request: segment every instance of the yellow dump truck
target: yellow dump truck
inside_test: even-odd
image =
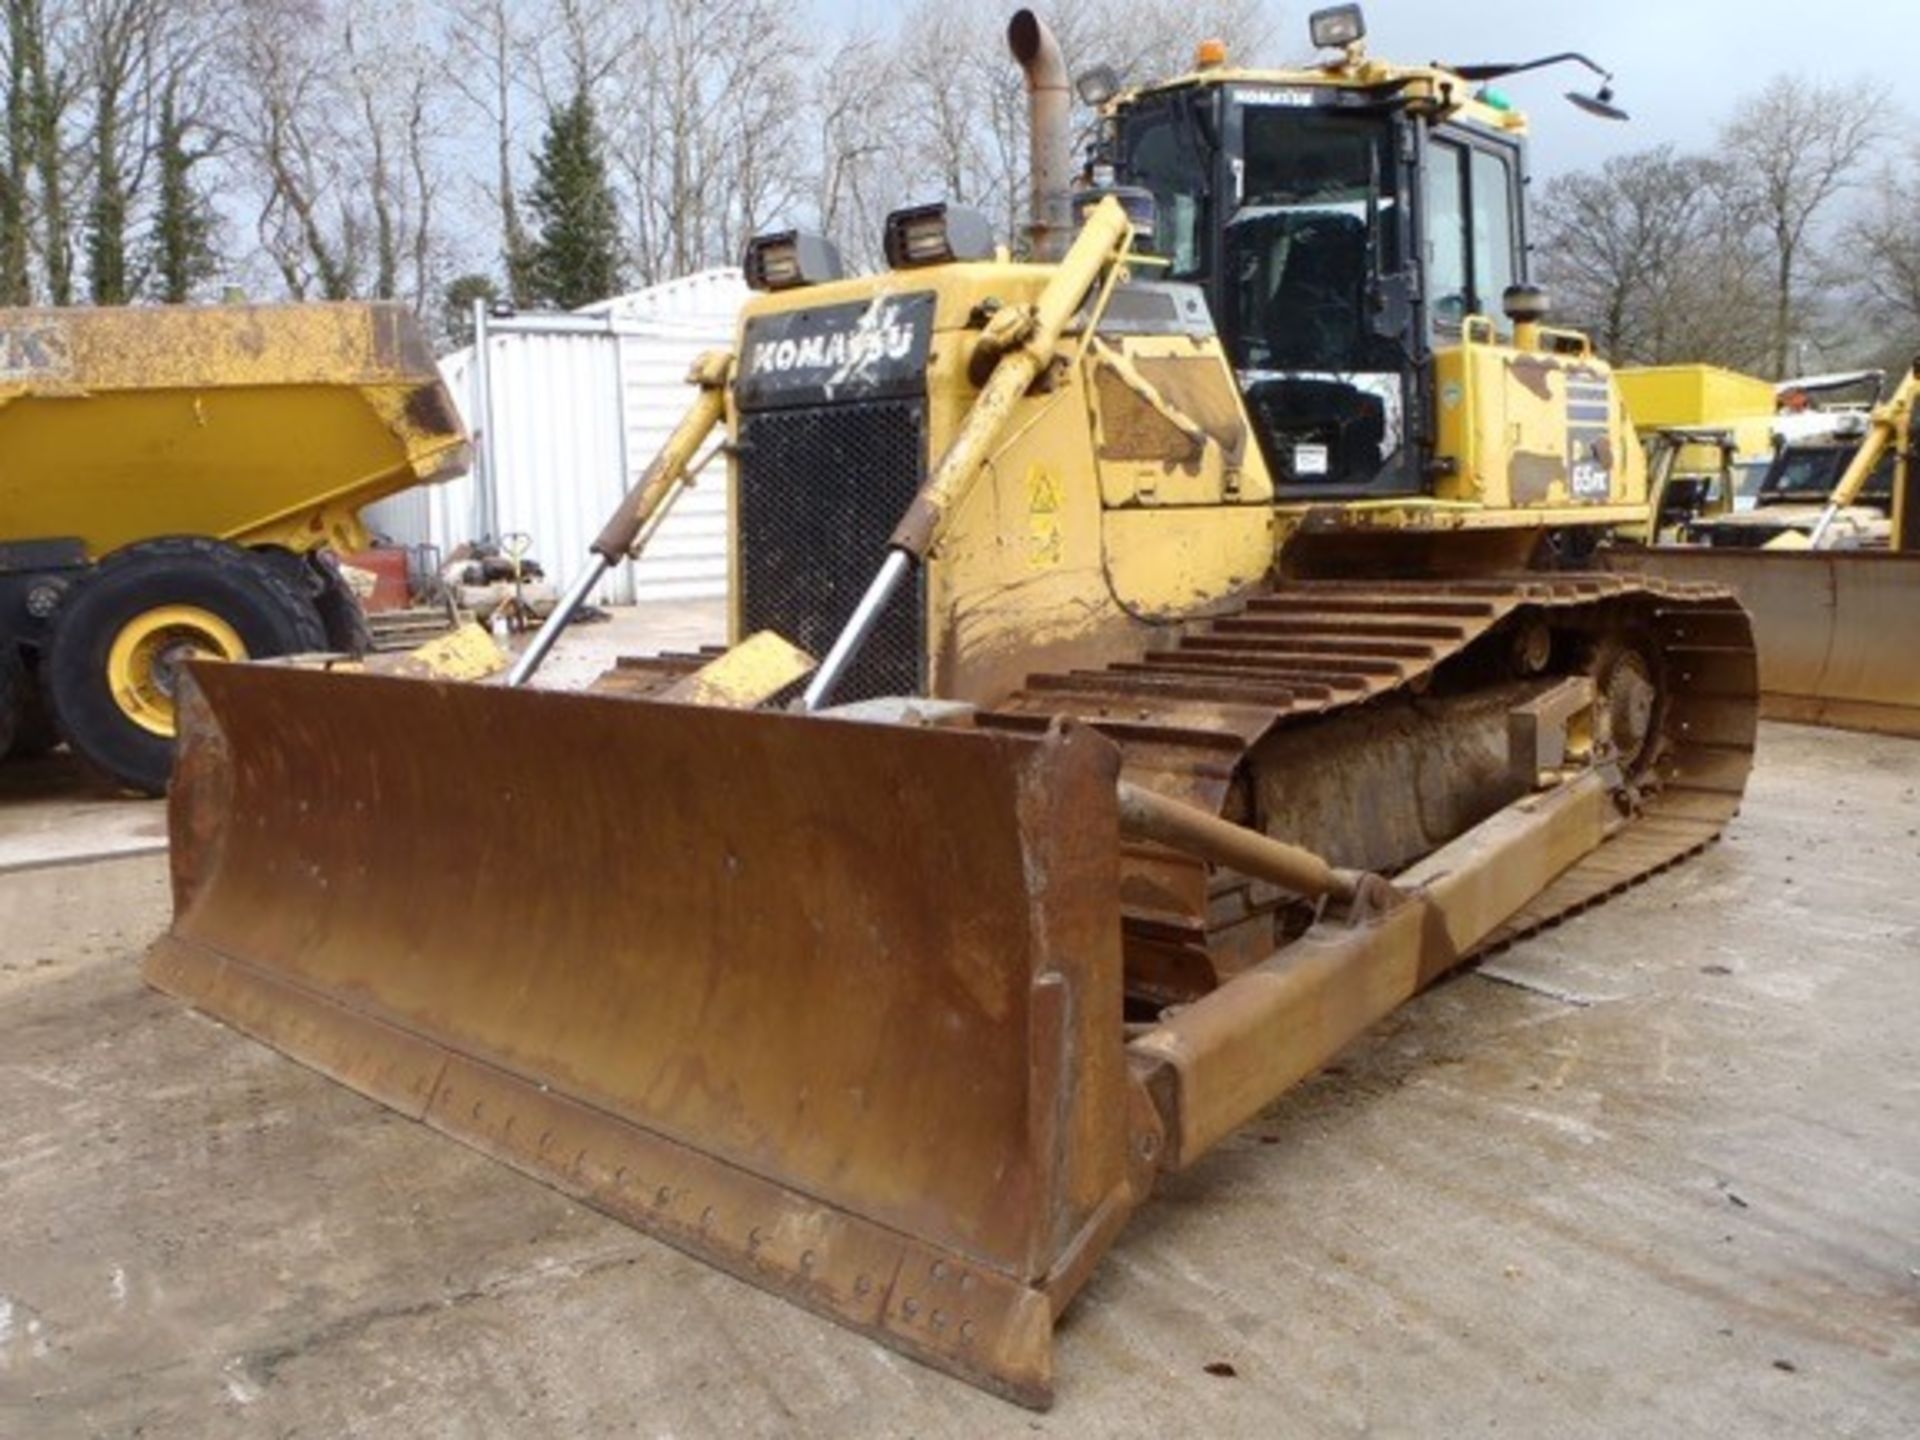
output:
[[[468,454],[463,426],[417,321],[405,308],[384,304],[316,304],[257,307],[0,310],[0,757],[33,752],[63,742],[114,786],[156,794],[165,788],[172,760],[174,676],[188,657],[246,658],[362,647],[365,623],[330,554],[365,547],[360,509],[403,488],[460,474]]]

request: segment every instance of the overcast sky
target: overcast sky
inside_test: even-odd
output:
[[[1513,78],[1504,86],[1533,122],[1532,163],[1538,176],[1597,164],[1609,155],[1673,141],[1685,148],[1707,148],[1733,101],[1783,71],[1848,82],[1867,76],[1894,86],[1920,59],[1920,0],[1578,0],[1366,0],[1370,47],[1381,57],[1410,62],[1523,60],[1564,50],[1581,50],[1615,73],[1616,102],[1633,115],[1628,124],[1591,119],[1559,99],[1583,74],[1569,66]],[[1306,18],[1313,5],[1276,4],[1285,61],[1304,58]],[[832,22],[882,18],[894,8],[874,0],[813,0],[819,13]]]

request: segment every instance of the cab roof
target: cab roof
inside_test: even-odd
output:
[[[1499,101],[1489,102],[1482,86],[1440,65],[1402,66],[1359,55],[1348,55],[1320,66],[1249,70],[1222,64],[1199,67],[1176,77],[1122,90],[1102,107],[1103,115],[1116,116],[1142,100],[1190,89],[1233,87],[1288,89],[1336,89],[1375,93],[1382,99],[1395,99],[1436,119],[1463,121],[1510,136],[1525,136],[1528,126],[1524,113]]]

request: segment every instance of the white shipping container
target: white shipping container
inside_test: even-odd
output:
[[[474,437],[476,455],[493,460],[491,478],[482,459],[469,477],[396,496],[367,510],[369,527],[399,544],[436,546],[443,554],[476,539],[524,532],[549,576],[561,585],[585,561],[588,546],[621,495],[635,483],[694,397],[685,377],[699,353],[732,345],[737,311],[749,293],[737,269],[703,272],[562,316],[526,315],[495,321],[486,348],[493,435],[484,435],[472,348],[444,357],[441,371]],[[641,561],[617,566],[593,593],[597,603],[717,597],[727,594],[728,498],[724,465],[716,460],[682,496],[652,538]]]

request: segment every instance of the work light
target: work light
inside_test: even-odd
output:
[[[747,285],[758,291],[774,291],[841,279],[846,274],[837,246],[824,235],[797,229],[757,236],[749,241],[742,264]]]
[[[1367,32],[1364,17],[1360,4],[1343,4],[1313,12],[1309,18],[1310,35],[1314,47],[1327,49],[1344,48],[1361,41]]]
[[[884,252],[890,268],[903,269],[950,262],[991,259],[996,249],[992,223],[979,211],[942,202],[896,210],[885,219]]]
[[[1113,66],[1106,64],[1098,64],[1084,71],[1074,79],[1076,93],[1083,104],[1095,108],[1104,105],[1118,93],[1121,86],[1120,77]]]

